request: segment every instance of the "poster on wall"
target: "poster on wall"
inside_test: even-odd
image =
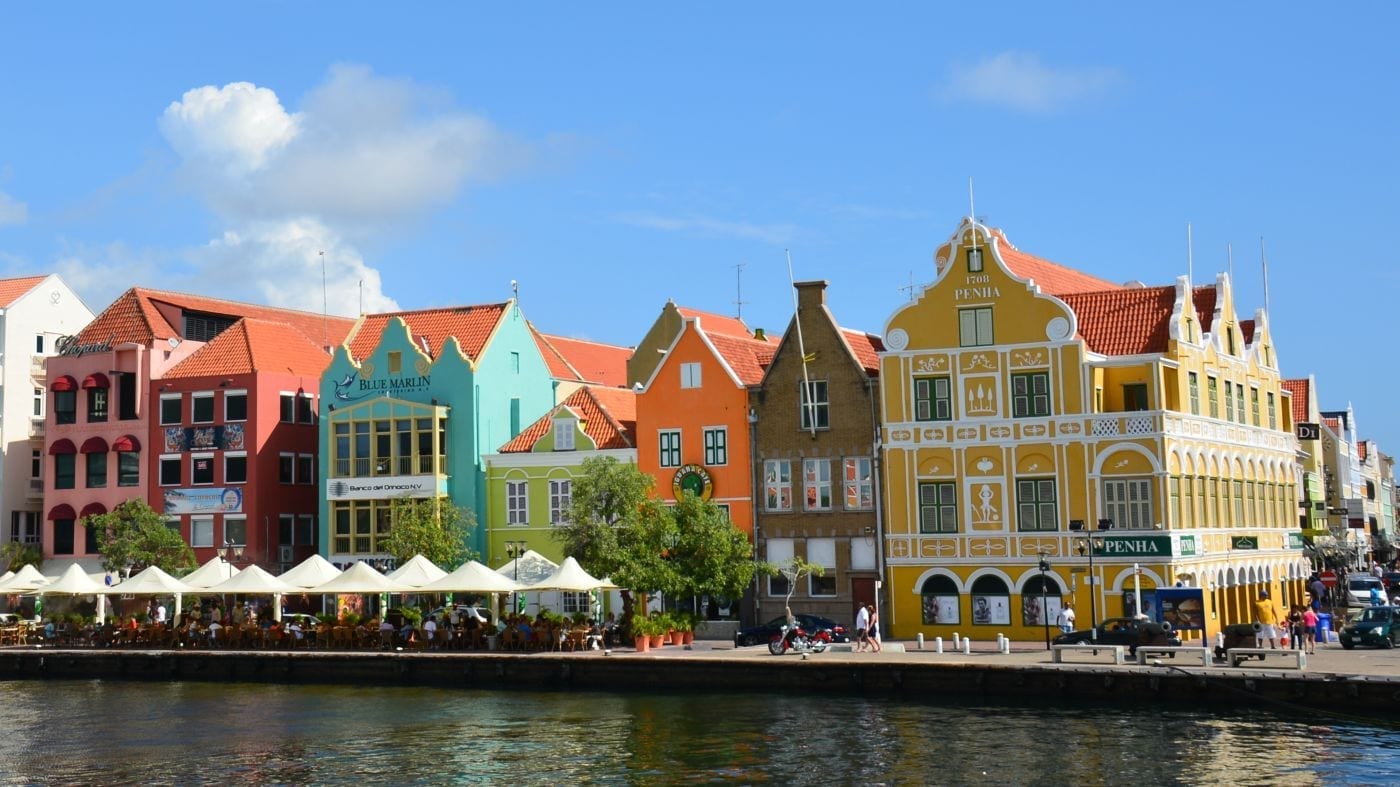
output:
[[[164,514],[174,514],[242,513],[243,493],[242,489],[234,487],[201,487],[199,488],[179,488],[163,490]]]
[[[1140,593],[1143,607],[1141,612],[1149,620],[1161,622],[1161,611],[1157,601],[1157,589],[1142,589]],[[1132,589],[1124,590],[1123,601],[1124,617],[1137,617],[1139,612],[1136,606],[1136,598]]]
[[[1061,598],[1057,595],[1049,595],[1043,596],[1027,594],[1022,596],[1023,626],[1034,626],[1055,625],[1062,606]]]
[[[978,595],[973,597],[973,624],[1010,625],[1009,600],[1007,596],[997,595]]]
[[[956,624],[960,622],[959,595],[941,595],[923,594],[922,601],[923,623],[927,625],[940,624]]]
[[[1178,630],[1205,630],[1203,588],[1165,588],[1157,591],[1156,595],[1160,608],[1160,616],[1157,622],[1168,623]]]
[[[222,427],[223,431],[220,447],[224,450],[245,450],[244,429],[244,424],[230,424]]]

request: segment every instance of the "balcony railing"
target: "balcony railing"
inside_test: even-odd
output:
[[[399,457],[392,459],[373,460],[368,458],[342,458],[334,460],[331,466],[332,477],[344,478],[348,477],[361,478],[380,476],[434,475],[440,473],[441,462],[439,457],[431,456],[420,456],[416,457]]]
[[[42,478],[30,478],[28,484],[28,499],[42,499],[44,495],[44,482]]]
[[[45,435],[45,419],[41,417],[31,418],[30,425],[30,438],[43,438]]]
[[[35,354],[30,357],[30,369],[31,375],[37,379],[43,379],[46,375],[46,364],[47,356]]]

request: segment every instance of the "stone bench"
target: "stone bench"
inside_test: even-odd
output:
[[[1300,649],[1272,648],[1231,648],[1226,651],[1227,662],[1233,667],[1238,667],[1241,662],[1256,656],[1262,661],[1272,656],[1280,656],[1293,661],[1295,668],[1301,670],[1306,669],[1307,665],[1306,652]]]
[[[1199,658],[1203,667],[1209,667],[1213,665],[1213,655],[1209,649],[1200,647],[1139,645],[1136,650],[1137,664],[1145,665],[1149,656],[1156,655],[1166,655],[1174,657],[1179,654],[1195,658]]]
[[[1065,653],[1082,653],[1087,652],[1097,656],[1100,651],[1105,651],[1113,655],[1113,663],[1117,665],[1125,665],[1125,647],[1120,645],[1100,645],[1087,643],[1085,644],[1059,644],[1053,646],[1052,659],[1054,663],[1063,663]]]

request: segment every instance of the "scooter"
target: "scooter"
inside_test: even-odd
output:
[[[769,645],[769,652],[774,655],[783,655],[789,650],[799,653],[823,653],[830,644],[831,636],[829,632],[822,630],[810,635],[799,625],[795,624],[791,626],[783,626],[780,632],[771,639]]]

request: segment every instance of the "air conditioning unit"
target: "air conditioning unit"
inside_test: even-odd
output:
[[[294,559],[294,547],[291,545],[280,545],[278,549],[278,560],[282,563],[291,563]]]

